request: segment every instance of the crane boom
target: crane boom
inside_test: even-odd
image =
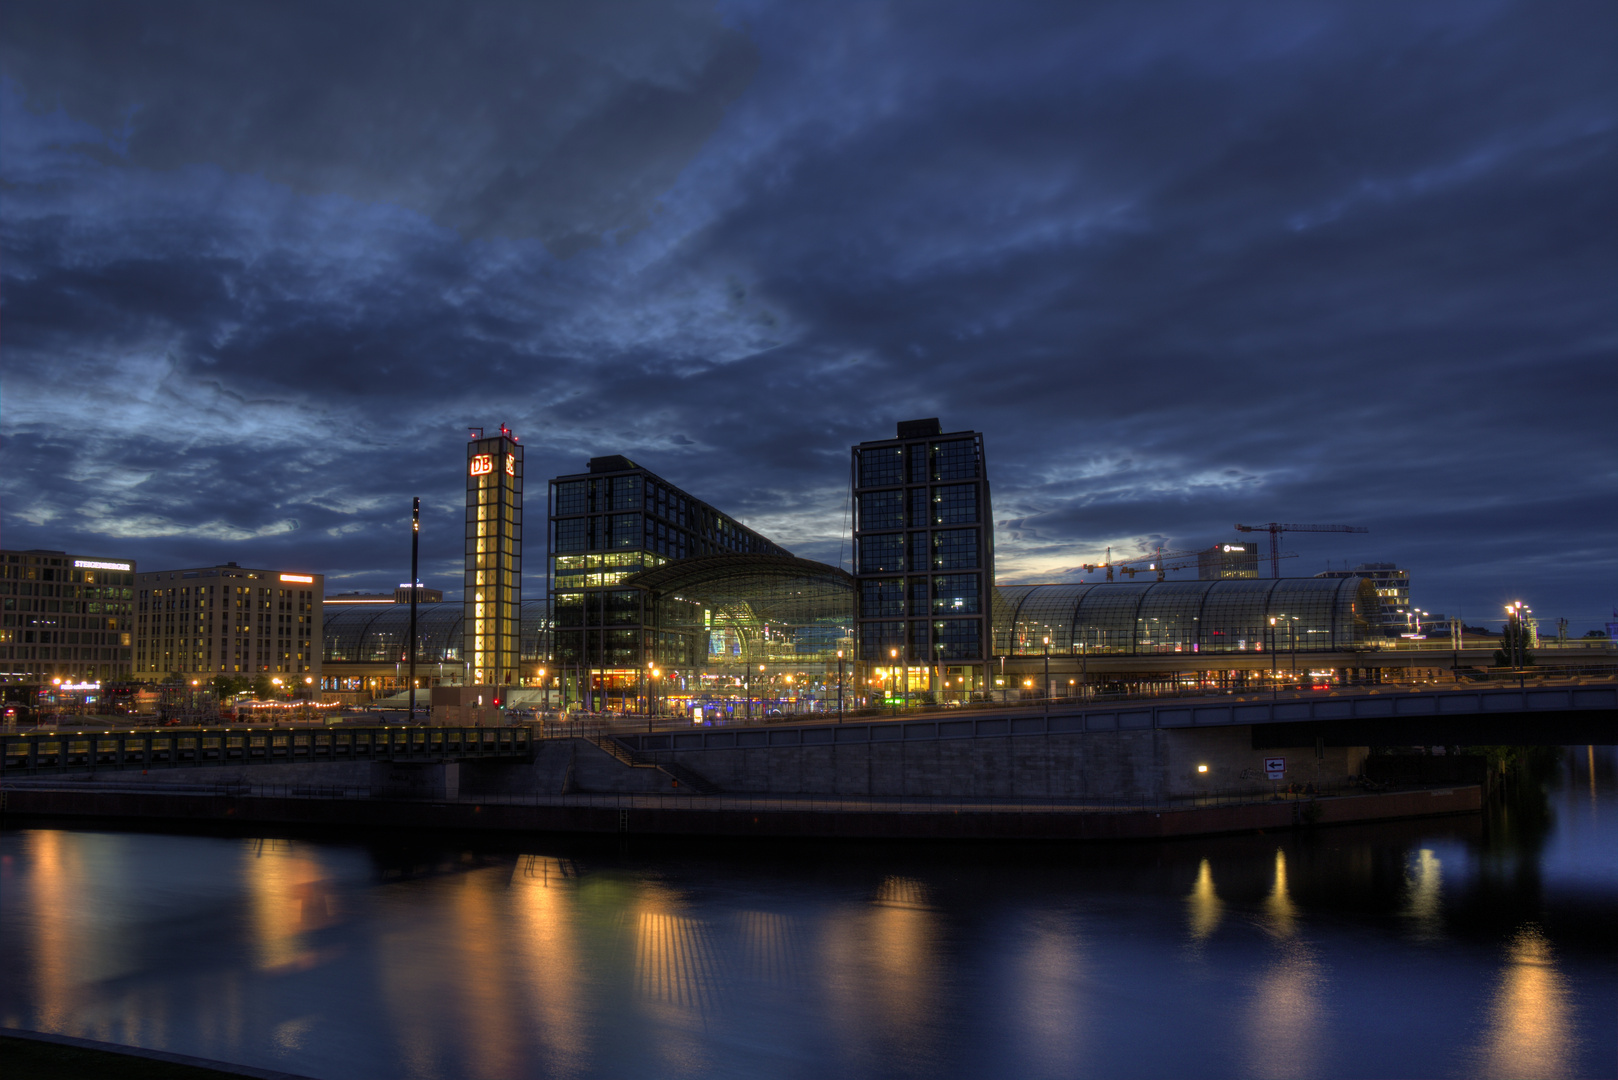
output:
[[[1296,524],[1272,522],[1261,526],[1250,526],[1237,524],[1233,527],[1240,532],[1255,532],[1268,531],[1270,539],[1270,559],[1273,578],[1279,578],[1279,535],[1284,532],[1369,533],[1369,528],[1355,526],[1327,524]]]

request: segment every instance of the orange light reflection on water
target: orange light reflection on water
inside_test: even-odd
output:
[[[1565,979],[1556,968],[1553,952],[1537,926],[1521,928],[1509,946],[1508,959],[1492,1002],[1487,1030],[1479,1050],[1476,1072],[1479,1077],[1524,1078],[1558,1078],[1572,1075],[1571,1026],[1569,1020],[1569,991]]]

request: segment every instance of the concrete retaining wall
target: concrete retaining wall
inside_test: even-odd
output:
[[[990,738],[932,739],[680,749],[647,752],[646,756],[687,766],[728,792],[771,794],[825,794],[918,797],[1078,799],[1169,798],[1211,792],[1266,792],[1274,786],[1263,768],[1266,758],[1284,758],[1287,772],[1280,782],[1338,785],[1360,772],[1366,749],[1336,747],[1253,750],[1250,726],[1178,730],[1154,729],[1020,735]]]

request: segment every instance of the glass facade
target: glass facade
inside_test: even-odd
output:
[[[503,428],[496,437],[475,438],[468,443],[463,620],[463,654],[467,662],[467,681],[479,685],[507,685],[519,682],[519,611],[521,599],[522,545],[523,450],[515,436]]]
[[[1346,648],[1363,641],[1380,616],[1380,602],[1373,583],[1358,579],[1287,578],[1062,585],[1005,586],[996,590],[994,638],[997,655],[1035,655],[1120,654],[1129,655],[1261,652],[1267,650],[1328,651]]]
[[[650,663],[688,664],[709,652],[704,632],[693,627],[688,616],[672,607],[656,609],[646,590],[628,579],[680,561],[753,555],[790,556],[780,546],[620,455],[591,459],[589,473],[557,477],[551,481],[549,554],[556,621],[554,660],[562,670],[639,672]]]
[[[904,661],[907,692],[972,691],[983,688],[991,645],[982,615],[989,610],[993,576],[992,511],[981,435],[975,432],[943,433],[936,419],[901,423],[894,439],[864,442],[852,448],[854,488],[854,570],[859,582],[855,653],[865,664],[891,667],[896,649]]]
[[[324,620],[324,663],[408,663],[409,604],[380,603],[330,609]],[[459,666],[463,656],[465,612],[460,603],[418,604],[417,626],[418,668],[425,676],[436,663],[452,662]],[[547,601],[531,600],[520,603],[520,659],[527,664],[543,661],[550,650],[551,628]]]

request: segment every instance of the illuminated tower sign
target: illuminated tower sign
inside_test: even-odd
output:
[[[519,666],[522,539],[522,500],[523,448],[513,433],[502,424],[498,436],[484,437],[482,429],[474,429],[467,447],[467,482],[463,658],[467,665],[467,679],[472,684],[502,686],[517,683]]]

